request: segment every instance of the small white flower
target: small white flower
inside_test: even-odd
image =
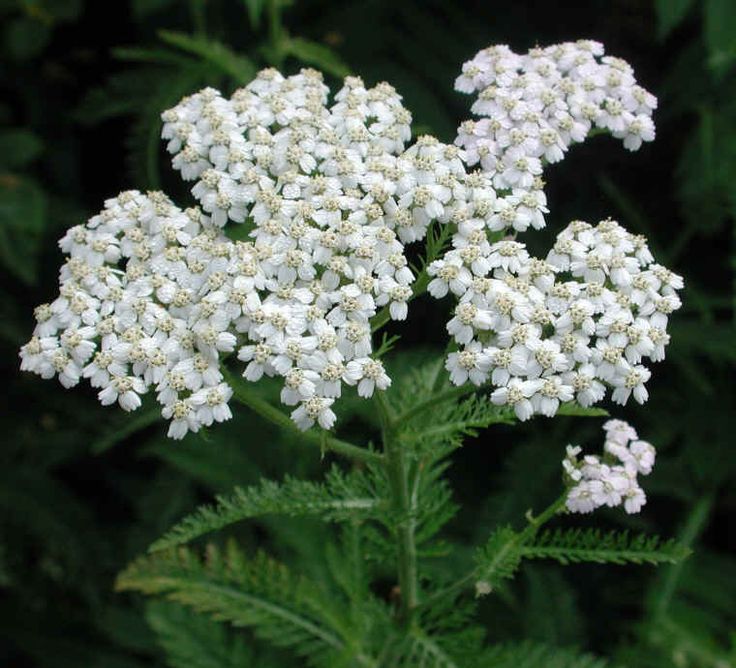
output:
[[[380,361],[367,358],[363,358],[351,361],[347,365],[347,371],[345,377],[347,382],[352,385],[357,384],[358,395],[364,398],[368,398],[372,396],[375,389],[386,390],[391,384],[391,380],[385,371],[383,365]]]
[[[530,400],[538,390],[540,386],[539,381],[521,381],[517,379],[511,379],[507,386],[496,389],[491,395],[491,401],[497,405],[508,405],[513,407],[515,413],[519,420],[524,421],[532,417],[534,410],[532,402]]]
[[[330,429],[333,425],[336,419],[335,413],[330,408],[335,399],[327,398],[312,397],[302,404],[291,413],[292,418],[297,425],[301,430],[305,430],[309,428],[317,421],[322,428],[326,429]]]
[[[126,411],[132,411],[140,407],[142,402],[139,395],[146,392],[146,386],[142,379],[136,377],[126,376],[116,376],[111,379],[110,384],[102,390],[98,395],[102,405],[109,405],[117,401],[122,409]]]

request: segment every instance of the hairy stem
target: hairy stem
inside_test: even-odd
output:
[[[415,537],[415,517],[416,495],[410,492],[409,468],[405,449],[397,437],[392,412],[381,392],[377,392],[375,396],[381,421],[386,470],[388,474],[391,493],[391,504],[400,518],[395,533],[398,561],[398,577],[401,601],[399,619],[405,624],[410,624],[414,609],[418,606],[418,584],[417,557]]]
[[[324,431],[320,432],[311,430],[302,432],[287,415],[246,387],[228,371],[224,368],[223,373],[227,382],[233,389],[233,396],[242,404],[248,407],[270,422],[293,433],[297,433],[303,440],[318,445],[322,448],[345,456],[351,459],[366,463],[375,463],[383,461],[384,457],[380,453],[360,447],[335,437]]]

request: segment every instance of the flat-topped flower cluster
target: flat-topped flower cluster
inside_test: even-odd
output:
[[[625,403],[631,394],[640,403],[647,399],[645,384],[651,374],[641,361],[661,361],[670,338],[666,331],[669,314],[681,306],[676,292],[684,286],[681,278],[655,262],[643,237],[631,234],[610,219],[593,226],[576,220],[560,233],[546,259],[533,258],[515,237],[520,233],[545,226],[546,201],[542,172],[546,165],[562,160],[571,143],[584,141],[594,128],[614,135],[633,151],[655,136],[651,115],[657,99],[636,84],[631,67],[620,59],[603,56],[603,46],[596,42],[582,40],[533,50],[521,57],[504,45],[486,48],[465,64],[455,87],[462,92],[479,94],[471,110],[484,119],[462,123],[455,143],[463,149],[467,165],[479,165],[497,190],[490,217],[459,220],[450,251],[429,266],[429,292],[439,299],[450,293],[459,301],[446,328],[460,348],[448,355],[446,366],[454,383],[493,384],[492,402],[512,406],[522,421],[536,414],[555,415],[561,403],[573,401],[587,407],[602,400],[610,386],[614,402]]]
[[[246,380],[278,375],[283,381],[281,399],[300,428],[334,425],[333,404],[347,383],[365,398],[392,383],[372,346],[371,319],[384,307],[394,320],[405,319],[416,278],[407,260],[406,245],[424,239],[431,224],[451,225],[452,247],[428,268],[430,293],[439,298],[451,292],[459,301],[447,329],[462,349],[449,355],[448,366],[454,383],[492,381],[494,403],[512,405],[523,420],[535,412],[553,416],[560,402],[575,400],[587,407],[603,397],[605,384],[614,387],[613,400],[645,399],[649,372],[640,362],[663,359],[668,314],[679,307],[680,278],[654,263],[644,241],[608,220],[593,228],[577,221],[562,233],[546,260],[533,259],[510,234],[543,226],[547,208],[540,174],[543,163],[560,159],[571,141],[581,141],[592,126],[606,128],[633,148],[656,101],[634,84],[630,69],[617,59],[603,58],[598,44],[580,41],[516,56],[504,47],[492,47],[465,65],[457,86],[482,92],[473,110],[492,119],[462,126],[455,146],[424,135],[409,146],[411,116],[393,87],[383,82],[369,89],[359,77],[348,77],[331,102],[320,73],[308,69],[288,78],[269,68],[229,98],[208,87],[163,113],[163,138],[183,179],[190,181],[197,206],[182,211],[161,193],[126,192],[106,202],[104,211],[66,233],[59,246],[69,257],[60,272],[60,297],[37,308],[34,336],[21,350],[22,368],[72,387],[85,377],[99,392],[99,401],[134,411],[147,391],[155,393],[174,439],[231,416],[228,403],[233,393],[220,368],[226,356],[238,356]]]
[[[372,357],[370,318],[384,305],[393,319],[405,319],[414,276],[408,265],[403,243],[423,238],[432,220],[447,222],[470,206],[488,213],[495,193],[483,174],[466,175],[459,149],[425,136],[404,152],[411,116],[388,83],[367,90],[359,78],[349,77],[330,108],[320,74],[309,70],[288,78],[266,69],[248,86],[227,99],[207,88],[164,113],[164,134],[175,165],[185,179],[197,181],[191,191],[202,207],[180,211],[161,193],[124,192],[85,225],[71,229],[59,245],[70,257],[60,274],[60,298],[36,310],[38,323],[33,338],[21,351],[22,367],[48,377],[56,375],[67,388],[88,377],[104,405],[117,401],[127,411],[141,406],[140,395],[153,386],[165,417],[172,420],[169,435],[175,438],[231,416],[227,403],[232,393],[220,370],[221,357],[236,351],[248,380],[277,375],[285,380],[281,396],[299,427],[332,427],[335,417],[331,407],[346,382],[365,397],[391,384],[381,362]],[[249,241],[232,241],[221,230],[229,222],[244,223]]]
[[[479,164],[499,191],[512,190],[512,197],[507,199],[498,213],[522,232],[530,225],[539,228],[543,223],[540,217],[530,217],[527,210],[545,204],[541,175],[545,165],[561,161],[571,144],[584,141],[592,131],[606,132],[621,140],[628,150],[637,150],[644,141],[654,140],[655,130],[651,115],[657,104],[657,98],[637,84],[631,66],[622,59],[604,55],[603,44],[590,40],[579,40],[531,50],[522,56],[503,45],[496,45],[482,50],[463,65],[461,74],[454,83],[457,91],[478,95],[470,109],[481,120],[467,120],[459,126],[456,144],[465,150],[469,166]]]
[[[646,496],[638,481],[638,475],[649,475],[653,469],[656,453],[655,448],[649,443],[639,439],[636,430],[626,422],[619,420],[609,420],[604,424],[605,438],[603,456],[587,455],[580,459],[581,447],[568,445],[563,467],[569,487],[565,505],[570,512],[589,513],[602,506],[615,507],[622,505],[628,514],[637,513],[646,502]]]
[[[484,252],[473,263],[463,261],[464,237],[455,238],[456,247],[428,268],[433,277],[428,290],[437,296],[451,291],[460,299],[447,328],[461,349],[448,355],[447,366],[453,382],[458,385],[469,381],[481,386],[489,381],[496,387],[490,398],[495,404],[512,406],[518,418],[524,421],[536,413],[553,417],[561,403],[575,401],[586,408],[602,400],[610,386],[614,402],[625,404],[631,395],[641,404],[648,398],[645,384],[652,374],[641,362],[664,360],[669,314],[681,306],[676,292],[682,287],[682,278],[654,262],[644,238],[630,234],[610,219],[593,226],[576,220],[560,233],[545,261],[530,257],[524,245],[515,241],[484,242]]]

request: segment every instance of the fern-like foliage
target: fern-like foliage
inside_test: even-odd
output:
[[[512,578],[519,567],[522,559],[521,543],[522,539],[521,535],[506,525],[497,529],[492,533],[487,543],[476,552],[476,568],[474,573],[477,595],[483,595],[488,594],[499,586],[503,580]]]
[[[177,604],[163,601],[154,601],[146,605],[146,620],[156,635],[159,644],[165,653],[167,665],[171,668],[246,668],[258,666],[266,668],[260,657],[257,664],[252,651],[246,644],[244,638],[232,634],[224,625],[193,612]]]
[[[495,424],[513,424],[516,420],[513,410],[492,404],[487,397],[472,396],[458,403],[451,402],[435,411],[428,411],[422,415],[421,426],[413,426],[409,432],[409,439],[425,444],[438,443],[444,444],[449,448],[454,449],[461,446],[464,437],[476,436],[480,430]]]
[[[294,575],[282,565],[261,554],[252,559],[246,558],[233,541],[222,551],[210,545],[204,559],[185,547],[137,559],[116,579],[117,590],[134,590],[149,594],[163,595],[198,612],[207,613],[217,620],[227,621],[236,626],[252,628],[256,636],[276,646],[287,648],[306,659],[310,665],[338,665],[340,656],[353,644],[346,622],[347,616],[339,604],[307,579]],[[352,654],[358,657],[355,666],[364,663],[360,652],[351,647]]]
[[[160,39],[167,44],[183,51],[211,64],[238,83],[244,85],[254,78],[258,68],[251,59],[244,55],[233,51],[227,46],[219,41],[201,36],[194,36],[172,31],[162,30],[159,34]]]
[[[396,379],[390,390],[392,398],[392,404],[399,415],[404,414],[438,394],[450,388],[449,378],[444,369],[443,359],[437,355],[437,351],[426,350],[424,351],[411,351],[390,359],[390,375]]]
[[[482,648],[486,634],[486,630],[474,622],[475,601],[448,596],[419,611],[414,625],[405,632],[394,632],[389,635],[383,646],[382,656],[382,665],[405,668],[414,668],[421,666],[428,668],[484,668]]]
[[[465,668],[439,644],[436,639],[418,631],[402,637],[400,642],[392,649],[392,653],[386,657],[384,664],[393,668],[408,668],[418,666],[429,668]]]
[[[541,532],[531,543],[521,547],[521,557],[535,559],[553,559],[563,564],[583,562],[608,563],[620,565],[630,563],[640,564],[647,563],[654,564],[675,563],[687,557],[690,551],[673,540],[662,541],[659,537],[641,534],[633,535],[626,531],[616,531],[604,532],[598,529],[584,529],[576,528]]]
[[[493,532],[486,545],[476,552],[476,567],[471,576],[475,581],[476,593],[480,595],[488,594],[499,586],[503,580],[512,578],[524,559],[553,559],[564,565],[582,562],[621,564],[658,564],[675,563],[687,557],[690,550],[673,540],[661,541],[658,537],[641,534],[632,535],[627,531],[617,531],[603,532],[597,529],[570,529],[546,530],[542,532],[530,531],[517,532],[509,527],[502,527]]]
[[[215,505],[205,505],[183,519],[150,547],[151,553],[188,542],[204,534],[221,529],[236,522],[266,514],[280,514],[292,516],[313,516],[328,520],[364,519],[375,516],[380,505],[367,477],[357,472],[346,474],[334,466],[327,475],[324,483],[311,482],[288,477],[281,483],[264,480],[258,485],[246,488],[236,488],[231,495],[217,497]]]

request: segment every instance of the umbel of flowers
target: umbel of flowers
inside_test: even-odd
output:
[[[576,220],[560,233],[545,261],[530,257],[522,243],[509,240],[484,245],[482,257],[469,266],[462,261],[463,239],[455,241],[458,247],[430,266],[429,292],[439,296],[451,290],[460,300],[446,328],[461,348],[448,356],[447,367],[455,385],[469,381],[481,386],[490,380],[496,388],[490,396],[494,403],[513,406],[518,419],[525,420],[537,412],[552,417],[562,402],[575,401],[586,408],[602,400],[610,386],[614,402],[625,404],[631,395],[641,404],[648,396],[645,384],[651,374],[641,361],[661,361],[669,337],[666,331],[669,314],[681,306],[676,291],[682,287],[682,278],[655,264],[643,238],[632,235],[615,222],[607,219],[594,226]]]
[[[21,367],[71,387],[84,378],[99,391],[99,401],[134,411],[147,391],[156,396],[173,438],[232,417],[228,405],[232,392],[222,373],[224,356],[237,356],[244,377],[255,382],[265,375],[283,378],[281,397],[299,428],[334,425],[332,406],[347,383],[365,398],[392,383],[373,351],[370,320],[385,306],[393,319],[405,319],[415,280],[404,247],[425,237],[430,224],[450,226],[452,248],[428,268],[430,293],[439,298],[451,292],[459,301],[447,329],[460,348],[447,357],[453,383],[493,384],[492,402],[511,405],[522,420],[536,413],[553,415],[561,402],[596,403],[611,386],[614,401],[645,400],[649,371],[641,362],[663,359],[668,315],[679,306],[680,278],[655,263],[644,241],[610,220],[592,226],[576,221],[563,231],[545,260],[532,258],[512,234],[543,226],[547,210],[541,177],[543,165],[560,160],[569,146],[596,128],[610,132],[632,150],[653,137],[651,114],[657,100],[636,85],[630,67],[618,59],[602,57],[602,45],[586,41],[536,49],[521,57],[502,46],[484,50],[464,66],[457,88],[480,93],[472,110],[485,118],[462,124],[454,146],[421,136],[409,148],[411,116],[389,83],[367,88],[358,77],[348,77],[330,102],[321,74],[309,69],[288,78],[269,68],[229,98],[210,88],[188,97],[163,114],[163,132],[175,167],[192,186],[197,205],[182,211],[162,193],[125,192],[105,203],[104,211],[66,233],[59,245],[68,258],[61,269],[59,297],[37,308],[34,335],[21,350]]]
[[[570,512],[589,513],[601,506],[616,507],[622,505],[628,514],[637,513],[646,502],[646,496],[638,481],[638,475],[647,475],[651,473],[655,461],[656,451],[650,443],[639,439],[636,430],[626,422],[619,420],[609,420],[603,426],[606,435],[603,458],[596,455],[585,455],[581,461],[578,457],[582,449],[578,446],[567,446],[567,455],[563,463],[564,473],[568,483],[568,490],[565,505]]]

